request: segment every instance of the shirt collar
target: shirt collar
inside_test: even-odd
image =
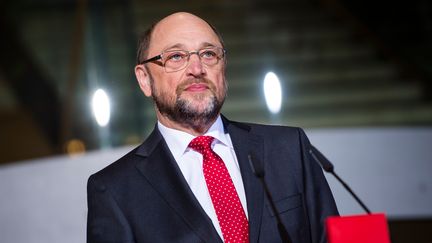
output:
[[[189,143],[196,137],[186,132],[166,127],[158,121],[157,124],[158,128],[165,140],[170,150],[173,154],[174,158],[180,158],[188,148]],[[222,120],[219,115],[216,120],[204,135],[206,136],[210,136],[214,137],[216,142],[224,145],[232,149],[232,145],[227,136],[225,133],[224,128]]]
[[[204,135],[207,136],[211,136],[215,138],[216,142],[222,143],[223,145],[231,147],[226,135],[222,120],[220,116],[218,116],[218,118]]]

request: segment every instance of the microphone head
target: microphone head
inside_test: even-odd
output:
[[[330,172],[331,174],[334,170],[334,167],[332,163],[317,149],[312,145],[311,144],[309,151],[309,152],[314,160],[319,163],[326,172]]]

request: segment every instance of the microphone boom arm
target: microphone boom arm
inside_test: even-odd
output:
[[[360,199],[344,181],[334,172],[334,167],[332,163],[317,149],[312,145],[309,151],[309,152],[312,158],[319,164],[320,164],[323,169],[327,172],[332,174],[343,186],[354,198],[360,205],[368,214],[371,214],[370,210],[369,210],[366,206]]]

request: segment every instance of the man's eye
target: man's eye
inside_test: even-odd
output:
[[[167,59],[169,61],[181,61],[185,56],[184,54],[180,53],[173,53],[169,55]]]
[[[209,59],[217,57],[216,53],[214,51],[210,50],[204,50],[206,51],[202,52],[201,57]]]

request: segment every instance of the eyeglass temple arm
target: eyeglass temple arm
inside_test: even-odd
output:
[[[156,55],[158,56],[155,56],[140,63],[141,64],[143,64],[154,61],[161,59],[163,57],[160,55]]]

